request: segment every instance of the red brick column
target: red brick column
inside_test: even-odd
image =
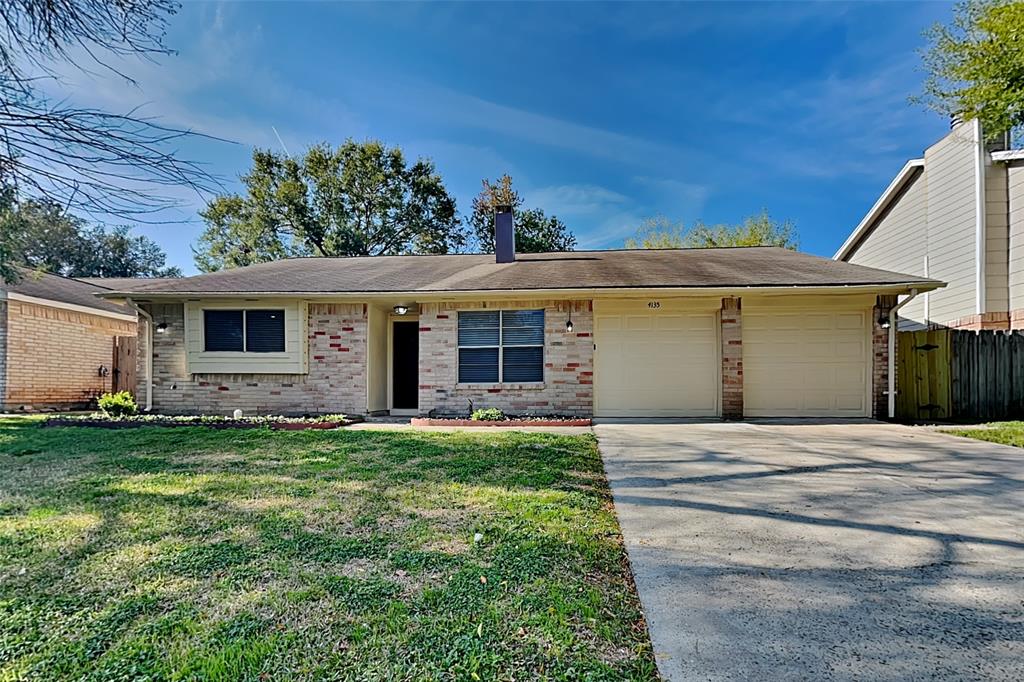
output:
[[[873,403],[872,416],[877,419],[888,419],[888,347],[889,329],[881,327],[880,320],[887,319],[890,309],[897,304],[897,296],[879,296],[876,300],[876,304],[872,311],[872,355],[873,359],[872,380],[872,389]]]
[[[743,376],[741,298],[723,298],[721,307],[722,377],[722,418],[729,420],[738,420],[743,418]]]

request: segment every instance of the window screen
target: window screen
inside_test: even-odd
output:
[[[245,314],[246,322],[246,352],[285,352],[284,310],[246,310]]]
[[[240,310],[204,310],[204,321],[205,351],[244,351],[243,319],[244,313]]]
[[[513,310],[509,311],[472,311],[459,313],[458,323],[459,383],[514,383],[543,381],[544,310]]]

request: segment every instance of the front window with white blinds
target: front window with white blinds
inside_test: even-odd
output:
[[[509,310],[505,311],[468,311],[459,313],[458,322],[459,383],[519,383],[543,381],[544,310]]]

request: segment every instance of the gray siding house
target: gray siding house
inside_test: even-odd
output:
[[[837,260],[947,281],[947,287],[919,295],[900,309],[901,328],[945,327],[969,329],[1024,329],[1024,151],[995,149],[985,143],[979,122],[970,121],[956,125],[947,135],[924,151],[924,156],[907,162],[834,256]]]

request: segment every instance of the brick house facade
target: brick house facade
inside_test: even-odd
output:
[[[153,374],[152,386],[154,411],[169,414],[207,413],[225,414],[241,408],[246,414],[323,414],[338,413],[361,414],[366,413],[367,305],[361,304],[311,303],[308,307],[308,372],[303,374],[259,374],[191,373],[186,363],[184,306],[181,302],[143,306],[145,310],[167,327],[164,331],[153,335],[154,343],[152,358]],[[149,341],[143,332],[140,344],[138,373],[141,393],[146,374],[146,354]]]
[[[112,367],[114,337],[135,337],[137,325],[134,319],[66,307],[56,300],[50,303],[12,299],[0,302],[0,403],[2,410],[81,409],[91,407],[98,396],[112,389],[113,376]]]
[[[525,300],[483,303],[432,303],[421,306],[419,318],[420,330],[420,361],[419,408],[421,412],[460,413],[468,411],[469,407],[495,407],[511,414],[554,414],[589,417],[593,409],[593,309],[590,301]],[[458,384],[458,354],[457,327],[458,311],[509,308],[541,309],[545,310],[545,335],[544,382],[537,384],[513,384],[491,385]],[[565,331],[571,309],[573,332]]]
[[[424,302],[408,319],[416,320],[419,332],[418,371],[419,414],[466,414],[472,408],[497,407],[510,414],[592,416],[594,408],[594,306],[592,300],[523,299],[497,301]],[[305,340],[309,371],[300,374],[216,373],[191,373],[187,364],[184,303],[147,304],[142,307],[166,328],[153,337],[153,410],[165,414],[208,413],[227,414],[238,408],[249,414],[365,414],[372,411],[368,405],[370,310],[368,304],[308,302]],[[544,353],[544,382],[525,384],[459,384],[458,379],[458,312],[519,308],[545,310]],[[744,418],[742,296],[721,298],[719,339],[721,344],[721,418],[730,419]],[[870,416],[885,418],[887,406],[888,332],[878,321],[896,301],[893,296],[879,297],[871,313]],[[140,401],[145,379],[148,340],[144,329],[140,330],[139,375]],[[565,330],[571,313],[573,332]]]

